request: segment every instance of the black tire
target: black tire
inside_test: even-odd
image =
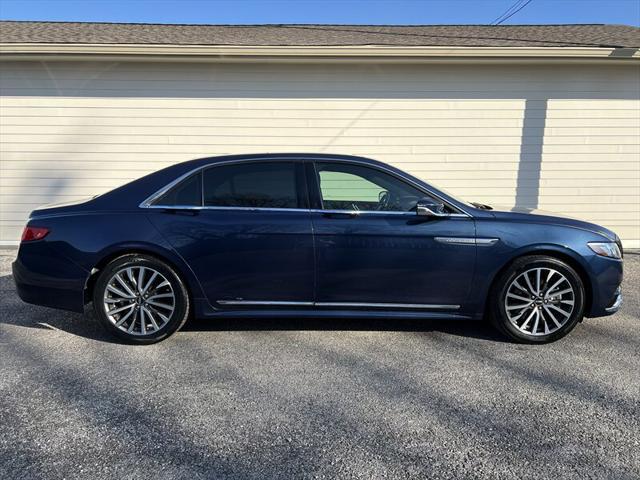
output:
[[[127,254],[112,260],[99,274],[93,292],[93,300],[94,310],[100,324],[112,335],[128,343],[141,344],[150,344],[158,342],[168,337],[181,328],[189,317],[190,307],[190,301],[188,292],[183,281],[174,269],[160,260],[151,256],[139,254]],[[138,314],[138,310],[142,309],[141,299],[125,300],[115,306],[134,304],[132,315],[134,326],[132,332],[128,334],[126,326],[131,325],[132,319],[127,321],[119,327],[115,325],[125,314],[109,315],[107,311],[109,299],[105,302],[105,296],[109,283],[113,280],[116,273],[121,272],[121,279],[125,280],[130,289],[135,290],[134,283],[129,282],[124,269],[132,268],[133,272],[140,272],[141,266],[147,282],[151,277],[157,271],[156,282],[166,279],[168,285],[159,285],[160,293],[169,291],[173,296],[170,300],[173,309],[169,315],[164,308],[153,307],[144,303],[146,312],[151,312],[155,322],[151,324],[146,315]],[[159,318],[159,312],[163,312],[163,318]],[[147,327],[154,332],[147,333]],[[135,294],[141,296],[138,289]],[[166,323],[160,324],[167,317]],[[129,313],[129,307],[124,311]],[[154,325],[159,328],[154,330]],[[143,321],[145,325],[143,333]]]
[[[567,335],[583,318],[585,307],[585,289],[582,279],[572,267],[563,261],[556,258],[544,255],[533,255],[520,258],[513,262],[497,279],[493,286],[489,299],[489,317],[495,327],[502,333],[514,341],[521,343],[539,344],[553,342]],[[530,312],[536,308],[548,316],[545,322],[544,315],[541,321],[546,323],[556,330],[544,335],[547,325],[539,325],[536,330],[537,334],[526,332],[527,328],[531,328],[531,323],[522,330],[509,319],[505,303],[508,291],[515,279],[522,279],[521,274],[538,268],[552,269],[564,276],[573,290],[571,299],[573,308],[570,314],[559,327],[553,324],[545,310],[544,305],[540,305],[544,300],[536,298],[531,306],[521,310],[516,310],[514,316],[523,311],[523,324],[530,314],[535,318],[535,313]],[[555,310],[554,316],[561,317]],[[516,320],[516,324],[520,321]]]

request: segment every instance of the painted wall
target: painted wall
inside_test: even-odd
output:
[[[537,65],[233,64],[70,62],[3,62],[0,66],[0,243],[16,243],[30,210],[44,203],[64,201],[97,194],[172,163],[198,157],[231,153],[300,151],[359,154],[391,163],[469,200],[508,206],[536,207],[599,223],[617,231],[627,247],[640,248],[640,70],[638,66]]]

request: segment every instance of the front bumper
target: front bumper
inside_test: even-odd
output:
[[[623,261],[611,259],[594,255],[590,258],[589,265],[589,273],[592,289],[591,307],[585,316],[591,318],[611,315],[618,311],[622,303],[622,299],[621,286],[623,278]]]

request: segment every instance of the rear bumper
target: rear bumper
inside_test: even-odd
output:
[[[79,312],[84,312],[84,284],[88,273],[70,261],[56,254],[42,242],[34,242],[34,245],[21,245],[17,258],[12,265],[13,277],[19,297],[26,303]]]

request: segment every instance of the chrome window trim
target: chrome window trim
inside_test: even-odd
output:
[[[172,205],[151,205],[156,199],[160,197],[183,180],[201,171],[219,166],[242,163],[250,163],[261,159],[262,157],[247,159],[237,159],[211,163],[197,167],[180,176],[151,195],[139,204],[139,208],[176,208],[185,209],[180,206]],[[201,189],[202,201],[202,205],[198,206],[187,206],[191,209],[214,208],[227,208],[256,209],[253,207],[214,207],[204,206],[204,188]],[[292,159],[288,160],[285,158],[268,159],[277,162],[286,162],[295,164],[296,160]],[[293,209],[284,209],[277,210],[308,210],[299,208]]]
[[[416,212],[390,211],[380,211],[358,210],[332,210],[312,209],[309,211],[313,213],[336,214],[346,214],[354,216],[369,215],[396,215],[413,217],[417,217]],[[439,218],[468,218],[467,214],[453,213]]]
[[[176,185],[190,176],[206,169],[224,165],[240,163],[247,163],[259,161],[266,157],[257,157],[246,159],[238,159],[211,163],[197,167],[180,176],[148,197],[139,204],[139,208],[157,208],[164,209],[171,208],[184,210],[189,209],[227,209],[269,211],[305,211],[327,213],[344,213],[352,215],[367,214],[399,214],[416,216],[414,212],[392,212],[360,210],[356,211],[346,210],[327,210],[290,208],[242,207],[200,206],[153,205],[154,201]],[[453,209],[463,212],[451,214],[444,218],[456,218],[465,217],[474,218],[471,214],[459,207],[451,204],[439,195],[417,183],[410,178],[382,166],[369,164],[365,161],[354,159],[347,160],[336,158],[310,157],[301,160],[355,164],[380,170],[412,185],[416,188],[442,201]],[[296,163],[296,159],[290,159],[284,158],[268,158],[268,160]],[[201,193],[204,195],[204,188]]]
[[[221,305],[243,306],[305,306],[328,307],[343,307],[366,308],[414,309],[445,310],[456,310],[460,308],[460,305],[419,304],[387,303],[348,302],[317,302],[289,301],[235,300],[218,300],[217,303]]]
[[[146,206],[140,205],[140,208],[157,209],[194,210],[212,210],[235,211],[277,212],[301,212],[310,213],[333,214],[339,214],[350,215],[356,217],[360,216],[379,215],[391,215],[412,217],[416,217],[416,212],[380,211],[348,210],[328,210],[312,209],[290,208],[253,207],[206,206],[174,205],[150,205]],[[469,218],[464,214],[451,214],[443,218]]]
[[[244,211],[264,211],[287,212],[309,212],[309,209],[297,208],[281,208],[259,207],[240,207],[218,206],[194,206],[172,205],[151,205],[140,208],[158,209],[192,210],[211,210]]]
[[[165,208],[178,208],[178,206],[156,206],[152,205],[153,201],[160,197],[166,193],[172,188],[193,174],[197,172],[202,169],[199,167],[180,176],[151,195],[139,204],[139,208],[152,208],[156,207]],[[187,206],[190,208],[202,208],[199,206]]]

